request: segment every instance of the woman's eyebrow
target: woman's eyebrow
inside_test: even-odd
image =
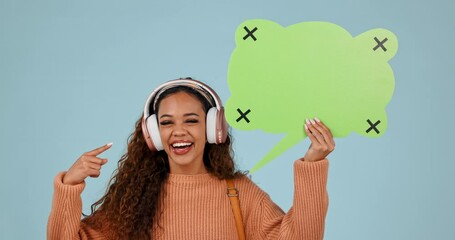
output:
[[[166,117],[172,117],[172,115],[168,114],[162,114],[164,115],[160,116],[160,119]]]
[[[186,117],[191,116],[195,116],[199,117],[200,116],[196,113],[187,113],[183,115]],[[162,118],[169,117],[173,117],[173,115],[167,114],[162,114],[164,115],[160,116],[160,120]]]
[[[190,116],[195,116],[199,117],[199,115],[195,113],[188,113],[184,114],[185,117]]]

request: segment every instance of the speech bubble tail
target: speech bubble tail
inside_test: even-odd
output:
[[[296,144],[303,139],[301,135],[292,134],[288,134],[276,145],[254,166],[253,167],[250,171],[250,173],[254,173],[255,172],[270,162],[284,152]]]

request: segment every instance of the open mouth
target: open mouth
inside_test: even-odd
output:
[[[191,142],[178,142],[171,144],[171,148],[173,152],[180,155],[185,154],[190,151],[193,147],[193,143]]]

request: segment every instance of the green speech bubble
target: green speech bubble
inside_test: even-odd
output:
[[[232,96],[226,101],[225,112],[228,123],[236,129],[245,130],[261,129],[266,132],[275,133],[286,133],[285,137],[260,161],[250,170],[254,172],[306,137],[303,127],[305,119],[317,117],[329,126],[335,137],[344,137],[353,132],[369,137],[380,137],[387,128],[387,118],[385,109],[393,94],[394,88],[394,74],[388,62],[397,52],[398,44],[396,36],[386,29],[373,29],[354,37],[347,31],[338,25],[326,22],[304,22],[285,27],[269,20],[247,20],[236,29],[236,47],[231,56],[228,73],[228,83]]]

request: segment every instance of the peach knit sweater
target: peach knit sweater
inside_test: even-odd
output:
[[[293,205],[286,215],[267,195],[249,179],[245,177],[235,180],[236,187],[239,191],[239,197],[245,232],[247,239],[287,239],[317,240],[323,239],[325,218],[328,207],[328,198],[326,190],[328,167],[328,161],[326,159],[316,162],[305,162],[298,160],[294,162],[294,194]],[[178,240],[187,239],[210,240],[218,239],[223,240],[237,239],[237,233],[231,206],[226,193],[226,182],[218,179],[209,174],[191,175],[170,174],[165,187],[167,193],[163,203],[163,213],[160,217],[160,225],[164,228],[154,228],[153,239],[161,239]],[[48,220],[47,233],[47,239],[52,240],[92,239],[99,240],[106,239],[103,235],[92,228],[81,222],[82,205],[81,194],[85,186],[85,182],[77,185],[66,185],[61,182],[65,172],[61,172],[54,179],[54,192],[51,212]]]

